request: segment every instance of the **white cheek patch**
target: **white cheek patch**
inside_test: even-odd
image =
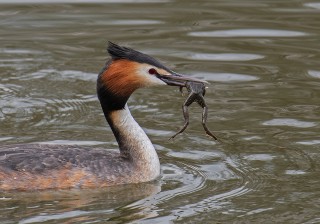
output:
[[[162,85],[166,85],[166,83],[161,80],[154,75],[149,75],[148,78],[148,84],[147,86]]]
[[[149,74],[149,69],[155,68],[149,65],[144,65],[146,66],[142,66],[137,70],[137,74],[143,81],[143,86],[154,86],[161,85],[165,85],[167,84],[158,78],[153,74]]]

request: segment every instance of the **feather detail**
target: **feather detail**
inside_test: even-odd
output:
[[[139,63],[143,63],[155,66],[155,67],[163,69],[170,72],[171,70],[166,67],[157,60],[154,58],[150,56],[137,51],[130,48],[120,46],[111,42],[110,41],[107,50],[113,60],[118,60],[125,59],[130,61],[134,61]]]

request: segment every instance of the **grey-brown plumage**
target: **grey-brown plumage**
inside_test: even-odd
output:
[[[22,144],[18,145],[8,145],[0,146],[0,165],[1,169],[14,170],[14,171],[29,172],[35,174],[44,174],[49,170],[56,169],[67,166],[74,168],[84,169],[98,176],[101,171],[110,172],[117,172],[126,169],[126,173],[130,171],[132,164],[128,158],[120,157],[119,153],[105,150],[101,148],[93,149],[85,147],[62,145],[34,144]],[[101,176],[101,178],[107,179],[107,177]]]

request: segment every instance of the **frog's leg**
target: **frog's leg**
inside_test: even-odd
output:
[[[185,122],[182,128],[175,134],[171,137],[169,138],[171,139],[175,138],[178,134],[182,133],[187,127],[189,124],[189,118],[188,107],[184,105],[182,106],[183,110],[184,120]]]
[[[193,103],[195,99],[195,95],[192,93],[191,93],[186,100],[182,107],[184,119],[184,123],[185,122],[182,128],[174,135],[169,139],[172,139],[185,130],[189,124],[189,117],[188,106],[189,106]]]
[[[206,125],[207,120],[208,108],[205,102],[203,97],[201,95],[200,101],[197,101],[199,105],[203,108],[202,119],[202,124],[204,129],[206,133],[206,134],[210,136],[216,140],[218,140],[216,136],[212,133],[209,130]]]

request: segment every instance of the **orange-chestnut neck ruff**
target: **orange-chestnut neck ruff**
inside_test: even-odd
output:
[[[121,97],[125,97],[129,96],[137,89],[142,86],[143,81],[141,77],[136,74],[139,67],[139,63],[132,61],[122,59],[120,60],[112,61],[104,72],[100,75],[99,80],[104,87],[108,92],[112,92],[115,95]]]

